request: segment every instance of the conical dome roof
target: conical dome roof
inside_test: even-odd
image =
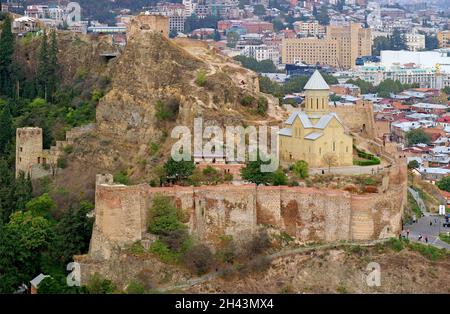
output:
[[[318,70],[316,70],[310,78],[304,88],[306,90],[329,90],[330,88]]]

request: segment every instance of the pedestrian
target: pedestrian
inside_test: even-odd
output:
[[[430,228],[433,224],[431,220],[430,219]]]
[[[425,242],[428,243],[428,237],[425,237]]]
[[[408,228],[406,234],[407,239],[409,239],[409,234],[410,232]]]
[[[423,240],[422,239],[422,235],[419,235],[418,240],[419,241]]]

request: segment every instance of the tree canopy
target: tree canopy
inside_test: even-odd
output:
[[[408,146],[412,146],[420,143],[429,144],[431,140],[431,136],[428,134],[423,131],[425,130],[418,128],[420,129],[415,129],[410,131],[406,133],[406,137],[408,145]]]

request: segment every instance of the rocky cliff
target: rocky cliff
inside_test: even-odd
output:
[[[258,114],[254,108],[242,106],[239,101],[247,94],[256,98],[260,97],[257,73],[246,70],[232,60],[221,55],[205,43],[183,39],[175,41],[170,40],[156,33],[142,33],[133,36],[120,56],[109,63],[108,67],[111,83],[111,90],[100,100],[96,113],[96,125],[93,131],[75,140],[73,153],[68,157],[69,167],[60,173],[57,179],[58,185],[68,187],[77,194],[88,191],[88,196],[92,196],[96,172],[106,172],[127,171],[133,182],[146,181],[152,176],[153,167],[167,160],[173,140],[169,137],[173,125],[184,125],[193,128],[193,118],[201,116],[208,123],[239,125],[246,123],[258,123],[266,118]],[[169,112],[169,117],[163,120],[157,113],[163,105]],[[281,115],[274,110],[274,100],[269,98],[269,114]],[[197,84],[196,79],[201,72],[206,74],[205,84]],[[156,153],[150,146],[158,148]]]

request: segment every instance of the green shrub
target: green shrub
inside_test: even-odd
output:
[[[248,94],[242,96],[240,100],[241,105],[246,106],[250,106],[254,104],[256,100],[254,97]]]
[[[195,82],[198,86],[203,87],[205,86],[207,82],[206,71],[203,69],[202,69],[198,71],[196,80],[195,81]]]
[[[138,242],[132,243],[134,244],[130,247],[129,252],[134,255],[142,255],[146,253],[146,251],[144,247],[143,247],[141,242],[140,241],[136,241]]]
[[[100,276],[100,274],[96,273],[95,274],[91,276],[86,287],[88,292],[91,294],[110,294],[114,292],[116,288],[112,281],[104,278]]]
[[[67,163],[68,165],[67,159],[64,157],[60,157],[59,159],[58,157],[57,163],[57,167],[61,169],[63,169],[67,168]]]
[[[128,174],[126,170],[122,170],[117,172],[113,175],[114,182],[126,185],[129,185],[130,183],[128,176]]]
[[[160,235],[165,235],[169,232],[179,230],[186,229],[186,226],[181,222],[182,218],[182,214],[172,203],[169,198],[161,195],[156,195],[153,199],[152,203],[152,207],[150,209],[150,215],[149,232]]]
[[[381,163],[380,159],[372,154],[368,153],[364,151],[360,150],[354,146],[354,147],[357,152],[358,157],[363,158],[362,160],[354,160],[354,165],[364,166],[377,165]]]
[[[133,281],[129,283],[126,290],[127,294],[145,294],[145,287],[142,283],[135,281]]]
[[[73,145],[68,145],[64,146],[63,150],[66,154],[70,154],[72,153],[74,148]]]
[[[391,249],[398,252],[404,249],[404,242],[397,238],[391,238],[386,242],[386,246]]]
[[[440,240],[441,240],[449,244],[450,244],[450,235],[449,235],[442,233],[439,236]]]
[[[427,245],[419,243],[412,242],[407,246],[412,250],[418,252],[425,257],[430,260],[434,261],[449,257],[449,254],[445,248],[440,249],[435,247],[431,245]]]
[[[157,240],[150,245],[149,252],[150,252],[156,255],[160,258],[160,260],[166,263],[174,263],[178,261],[180,256],[176,253],[171,251],[167,245],[161,241]]]
[[[257,109],[258,113],[262,115],[266,114],[268,107],[268,101],[265,97],[261,96],[258,98]]]
[[[164,102],[160,100],[157,101],[155,105],[155,109],[156,111],[155,116],[158,120],[167,121],[171,121],[175,119],[178,113],[179,109],[179,104],[177,100],[173,99],[170,100],[166,102]]]

